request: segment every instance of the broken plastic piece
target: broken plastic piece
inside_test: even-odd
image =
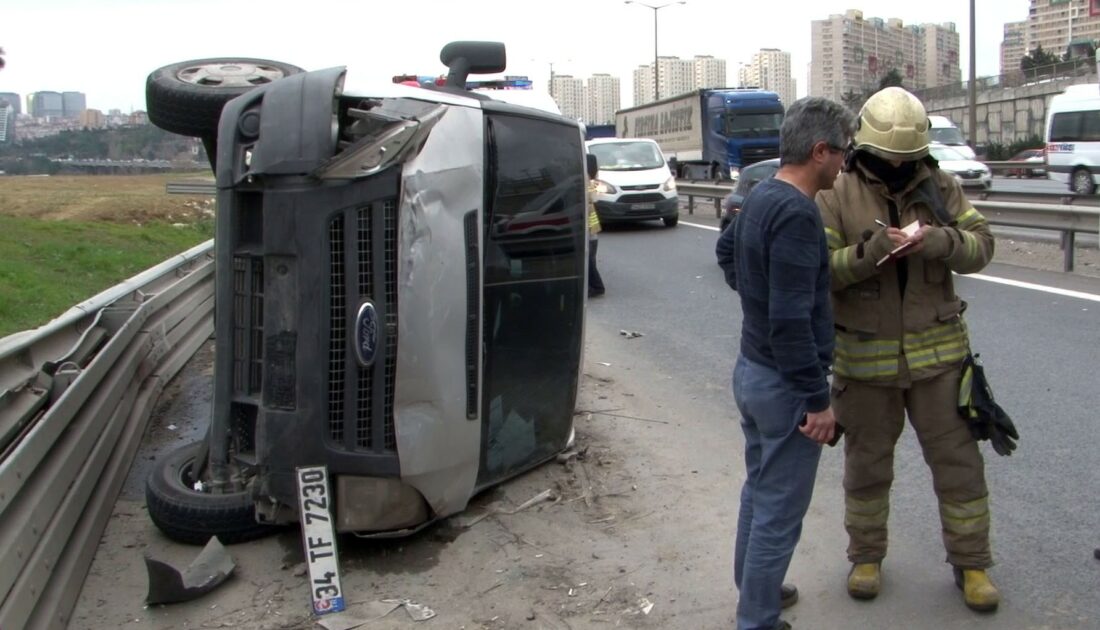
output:
[[[635,331],[620,330],[620,335],[621,335],[629,339],[632,338],[636,338],[644,336],[642,333]]]
[[[149,588],[146,600],[148,604],[160,604],[175,603],[193,600],[212,590],[225,581],[232,573],[235,568],[235,563],[217,538],[213,536],[192,563],[183,572],[168,563],[145,556],[145,560],[149,579]]]

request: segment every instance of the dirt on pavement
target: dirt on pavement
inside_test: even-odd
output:
[[[475,498],[467,511],[402,540],[366,540],[343,535],[339,550],[343,584],[351,612],[385,599],[407,599],[431,607],[438,616],[425,624],[448,628],[667,628],[671,605],[707,605],[685,593],[670,593],[656,582],[690,574],[694,567],[681,546],[696,547],[679,534],[718,517],[712,506],[701,510],[702,521],[682,526],[677,521],[686,515],[675,507],[694,488],[689,478],[699,474],[655,454],[656,445],[667,442],[679,423],[658,405],[617,383],[622,364],[606,366],[590,358],[577,405],[575,456],[547,463]],[[298,530],[289,529],[269,538],[228,548],[238,565],[234,576],[217,590],[193,602],[166,606],[144,606],[147,583],[142,557],[146,554],[185,567],[199,550],[167,540],[152,524],[145,509],[141,482],[156,457],[198,436],[209,411],[208,389],[210,350],[204,348],[173,383],[155,417],[102,540],[69,627],[76,628],[313,628],[302,551]],[[400,608],[364,628],[412,628],[416,624]],[[514,514],[504,514],[547,489],[554,498]],[[729,591],[728,580],[722,575],[720,589]],[[604,354],[589,345],[588,356]],[[696,549],[710,557],[714,550]]]

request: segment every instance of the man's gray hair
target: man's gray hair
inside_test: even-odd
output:
[[[810,160],[813,147],[817,142],[825,142],[833,148],[846,148],[850,142],[855,129],[855,116],[845,106],[823,97],[805,97],[794,102],[787,110],[780,132],[780,153],[781,165],[793,165],[804,164]]]

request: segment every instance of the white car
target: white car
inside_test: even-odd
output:
[[[990,170],[985,164],[966,157],[954,148],[933,143],[930,147],[930,154],[938,163],[941,170],[951,173],[963,187],[980,187],[987,190],[992,187],[992,178]]]

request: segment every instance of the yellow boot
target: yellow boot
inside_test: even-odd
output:
[[[971,609],[980,612],[991,612],[997,609],[1000,597],[997,589],[983,569],[963,569],[955,568],[954,572],[956,585],[963,591],[965,604]]]
[[[879,563],[855,563],[852,567],[848,577],[847,588],[850,596],[857,599],[874,599],[879,593],[881,580]]]

